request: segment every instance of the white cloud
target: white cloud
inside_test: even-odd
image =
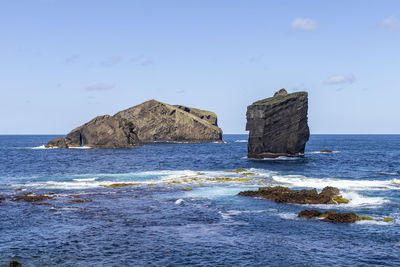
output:
[[[306,18],[295,18],[292,23],[291,25],[293,30],[302,31],[314,31],[318,29],[319,27],[319,25],[317,21],[312,19]]]
[[[89,91],[100,91],[109,90],[115,88],[115,84],[105,83],[99,83],[91,85],[90,85],[86,87],[86,90]]]
[[[383,19],[379,25],[384,28],[393,31],[400,30],[400,20],[399,20],[395,17],[394,16],[390,16],[390,17]]]
[[[325,81],[326,84],[333,85],[338,84],[351,83],[355,82],[355,78],[354,74],[348,74],[350,75],[342,76],[333,76],[329,78],[326,80]]]

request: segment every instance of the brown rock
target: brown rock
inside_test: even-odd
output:
[[[45,201],[46,200],[53,199],[53,197],[45,195],[34,195],[31,193],[26,193],[22,195],[18,195],[16,196],[11,200],[16,201],[18,201],[23,200],[27,202]]]
[[[275,186],[277,187],[261,187],[256,191],[242,191],[237,195],[244,196],[261,197],[277,202],[285,203],[308,204],[338,204],[338,202],[334,201],[340,192],[339,189],[332,187],[325,187],[319,194],[315,188],[310,190],[293,190],[287,187]]]
[[[208,121],[207,116],[203,120],[199,114],[194,115],[192,111],[186,111],[174,106],[154,100],[150,100],[141,104],[120,112],[113,116],[118,119],[122,118],[133,123],[137,134],[140,141],[144,143],[161,142],[213,142],[222,140],[222,130],[217,126],[212,124]],[[206,111],[196,111],[205,113]]]
[[[65,138],[59,137],[49,142],[46,147],[63,147],[61,148],[85,146],[103,148],[121,148],[141,145],[142,143],[163,142],[218,142],[222,141],[222,131],[217,125],[217,118],[215,113],[203,110],[178,105],[174,106],[154,100],[150,100],[141,104],[122,111],[112,116],[106,115],[97,117],[85,124],[71,131]]]
[[[11,261],[9,266],[12,267],[21,267],[22,266],[19,262],[15,261]]]

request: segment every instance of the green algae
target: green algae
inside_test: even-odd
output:
[[[349,202],[349,200],[344,198],[340,195],[336,196],[333,196],[331,200],[328,204],[348,204]]]

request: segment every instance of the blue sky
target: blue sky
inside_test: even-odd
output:
[[[217,113],[220,126],[225,133],[245,133],[245,115],[247,106],[257,100],[271,96],[277,90],[283,87],[290,92],[304,90],[309,91],[309,122],[311,133],[400,133],[400,1],[250,1],[206,1],[161,1],[42,0],[2,0],[0,4],[0,113],[0,134],[64,134],[97,115],[110,114],[151,99],[155,99],[172,104],[180,104],[211,110]]]

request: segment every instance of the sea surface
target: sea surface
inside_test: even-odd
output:
[[[0,202],[0,266],[7,266],[12,259],[26,266],[400,266],[400,135],[311,135],[304,157],[252,160],[247,158],[247,135],[223,135],[224,143],[187,144],[158,143],[127,149],[44,149],[43,144],[56,136],[34,135],[4,136],[0,137],[0,196],[7,199]],[[238,191],[256,190],[259,186],[286,186],[294,189],[313,188],[320,190],[326,186],[337,186],[350,204],[330,205],[307,205],[281,204],[262,199],[237,196]],[[338,224],[296,218],[299,211],[312,208],[356,213],[361,216],[370,216],[378,221],[362,221],[351,224]],[[11,201],[14,196],[31,192],[38,194],[49,194],[53,199],[43,201],[49,205],[36,205],[23,201]],[[108,187],[117,183],[130,183],[130,186]],[[248,175],[232,171],[243,167]],[[383,222],[382,218],[394,218],[392,222]],[[327,148],[333,153],[320,153]],[[85,202],[70,202],[79,199]]]

